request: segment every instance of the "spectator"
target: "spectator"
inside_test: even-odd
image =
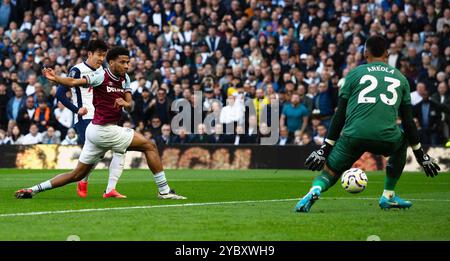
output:
[[[216,124],[214,129],[214,133],[212,136],[212,142],[215,143],[220,144],[224,144],[231,143],[230,136],[232,135],[227,135],[223,133],[223,125],[221,124]]]
[[[17,123],[21,132],[27,134],[30,127],[30,126],[33,121],[34,115],[36,110],[34,100],[32,96],[30,96],[26,98],[26,102],[25,106],[20,109],[19,114],[17,118]]]
[[[24,105],[26,101],[22,87],[20,85],[16,84],[15,86],[14,84],[14,97],[11,98],[8,103],[7,108],[7,112],[8,120],[16,120],[20,110]]]
[[[211,138],[206,132],[206,126],[203,124],[199,124],[197,129],[197,133],[192,135],[190,142],[191,143],[200,144],[211,143]]]
[[[29,133],[22,138],[22,140],[21,144],[26,145],[32,145],[42,143],[42,135],[43,134],[39,133],[39,129],[37,125],[38,124],[32,123],[30,126]]]
[[[64,139],[61,143],[61,145],[78,145],[78,137],[74,128],[70,128],[69,130],[68,128],[67,134]]]
[[[308,122],[308,116],[309,114],[307,109],[304,105],[300,103],[300,96],[296,93],[294,93],[291,98],[290,103],[284,106],[280,122],[281,126],[286,126],[288,130],[290,135],[294,136],[293,135],[296,130],[300,130],[303,134],[307,126]]]
[[[19,127],[16,125],[13,127],[12,128],[10,133],[8,133],[3,142],[3,144],[12,145],[19,144],[23,144],[23,136],[20,131]]]
[[[245,133],[244,128],[242,125],[237,125],[234,133],[236,134],[232,135],[234,138],[233,144],[236,145],[246,144],[247,142]]]
[[[211,111],[212,109],[212,104],[215,100],[213,97],[213,88],[208,86],[204,89],[204,93],[203,110],[206,111]]]
[[[331,118],[334,112],[334,108],[330,91],[331,91],[327,84],[322,82],[318,84],[318,88],[319,92],[318,93],[314,98],[313,102],[314,106],[313,114],[317,114],[320,115],[321,120],[325,126],[329,126],[331,122]]]
[[[151,124],[149,128],[152,134],[152,137],[157,137],[161,135],[161,130],[162,124],[161,119],[155,116],[151,120]]]
[[[441,116],[437,107],[435,104],[430,102],[428,94],[428,91],[425,91],[423,95],[423,100],[419,103],[413,107],[413,113],[419,124],[418,128],[420,137],[421,143],[427,145],[438,145],[438,139],[437,126],[440,121]]]
[[[61,102],[58,102],[58,106],[54,111],[54,116],[56,120],[56,128],[60,131],[61,135],[61,138],[64,139],[67,133],[68,129],[72,127],[74,114],[71,110],[65,107],[64,106]]]
[[[324,124],[320,124],[317,128],[317,132],[316,137],[315,135],[313,139],[315,143],[315,144],[320,146],[323,145],[325,139],[327,134],[327,128]]]
[[[38,101],[38,106],[35,111],[33,118],[33,122],[38,126],[39,132],[45,132],[52,122],[52,115],[51,111],[46,102],[44,99],[42,99]]]
[[[6,137],[6,132],[2,129],[0,129],[0,145],[5,143]]]
[[[55,131],[55,129],[51,126],[49,127],[48,127],[47,131],[43,133],[42,138],[42,143],[45,144],[60,144],[61,142],[60,140],[61,134],[59,131]]]
[[[401,58],[402,60],[402,55],[399,51],[399,49],[396,44],[397,43],[391,43],[390,47],[388,50],[389,53],[388,64],[393,67],[399,68],[400,62]]]
[[[444,11],[443,17],[437,19],[436,27],[436,31],[439,32],[443,31],[444,27],[444,25],[449,25],[450,27],[450,9],[446,8]]]
[[[305,146],[311,148],[311,149],[316,148],[316,144],[313,142],[311,137],[310,134],[306,133],[303,133],[303,135],[301,135],[301,141],[299,143],[300,146]]]
[[[296,145],[302,145],[302,136],[300,131],[298,130],[296,131],[295,131],[294,135],[294,139],[293,143]]]
[[[224,107],[222,108],[220,116],[220,122],[224,124],[230,125],[231,124],[232,125],[236,123],[241,124],[244,122],[244,103],[242,94],[237,93],[239,92],[234,92],[232,95],[228,96],[227,102],[228,104]],[[230,128],[234,130],[234,127]]]
[[[2,14],[0,20],[0,27],[4,28],[8,28],[7,27],[11,21],[17,21],[18,19],[17,9],[15,5],[10,1],[12,0],[2,0],[0,6],[0,13]]]
[[[146,122],[150,119],[149,110],[151,105],[152,99],[150,91],[146,88],[143,88],[141,92],[136,91],[133,96],[134,104],[133,110],[131,114],[132,118],[134,122],[138,122],[141,121]]]
[[[265,97],[264,90],[260,88],[258,89],[257,89],[255,93],[255,97],[253,100],[253,104],[256,114],[257,119],[259,120],[263,111],[268,104],[270,104],[269,98],[266,95]]]
[[[0,82],[0,129],[4,129],[7,125],[8,121],[7,112],[7,106],[9,98],[10,98],[8,92],[7,88],[5,84]]]
[[[259,139],[258,130],[258,125],[257,116],[255,115],[250,115],[249,118],[248,130],[246,133],[246,143],[250,144],[254,144],[258,143]]]
[[[224,49],[224,45],[223,41],[220,37],[216,35],[216,29],[214,26],[210,26],[208,30],[208,34],[205,38],[205,42],[208,47],[209,52],[212,53],[213,53],[217,50],[222,50]]]
[[[167,92],[164,88],[159,88],[157,92],[157,97],[151,101],[150,108],[150,115],[152,115],[152,118],[156,117],[164,124],[169,124],[170,122],[170,113],[171,103],[172,102],[167,99]]]
[[[439,110],[440,114],[440,120],[438,123],[437,129],[439,130],[439,135],[438,139],[440,144],[444,144],[450,137],[449,133],[450,123],[450,95],[448,92],[448,88],[446,82],[441,82],[438,86],[438,92],[432,95],[430,99],[431,103],[434,103]]]
[[[153,138],[151,131],[147,130],[145,130],[143,134],[146,139],[149,140],[150,140],[156,143],[154,139]]]
[[[174,142],[174,140],[171,134],[171,128],[169,124],[164,124],[161,129],[162,134],[161,135],[156,137],[155,141],[158,147],[160,147],[164,145],[172,145]]]
[[[29,74],[26,81],[28,84],[26,88],[26,95],[29,96],[34,95],[36,93],[36,89],[37,79],[36,74],[32,73],[30,74]]]
[[[289,132],[287,127],[284,126],[280,128],[280,136],[279,140],[277,144],[280,145],[284,146],[285,145],[290,144],[292,143],[292,139],[289,136]]]
[[[420,82],[416,84],[416,90],[413,92],[411,92],[411,104],[414,106],[421,102],[423,98],[421,98],[425,95],[426,89],[426,87],[424,83]]]
[[[186,144],[190,143],[190,138],[188,134],[187,134],[185,129],[181,128],[179,131],[178,135],[176,136],[174,140],[174,144]]]

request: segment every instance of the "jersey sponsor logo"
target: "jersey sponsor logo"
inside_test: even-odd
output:
[[[394,74],[394,69],[390,69],[386,67],[379,65],[377,66],[373,66],[367,67],[368,72],[379,71],[388,72],[386,73]]]
[[[124,92],[124,90],[120,88],[116,88],[108,86],[107,85],[106,89],[108,93],[113,92]]]

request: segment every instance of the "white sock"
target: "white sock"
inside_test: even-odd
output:
[[[96,163],[94,163],[92,168],[91,168],[89,172],[82,180],[84,182],[88,182],[88,179],[91,174],[96,167],[98,163],[97,161]]]
[[[391,190],[384,190],[383,192],[383,196],[389,199],[394,197],[395,196],[395,192]]]
[[[157,186],[159,191],[161,194],[165,194],[169,193],[170,189],[167,182],[164,171],[163,171],[161,172],[160,172],[155,175],[154,176],[155,182]]]
[[[106,191],[106,193],[108,193],[117,187],[116,186],[116,185],[123,171],[125,156],[125,154],[117,153],[113,153],[112,159],[109,168],[109,176],[108,183]]]
[[[30,188],[33,192],[33,193],[37,193],[47,190],[51,189],[52,187],[50,180],[48,180],[46,181],[41,183]]]

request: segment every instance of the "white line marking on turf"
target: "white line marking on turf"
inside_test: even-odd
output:
[[[123,210],[143,209],[160,208],[183,207],[201,206],[218,205],[236,204],[240,204],[263,203],[274,202],[293,201],[299,199],[275,199],[273,200],[264,200],[242,201],[215,202],[193,203],[177,204],[145,206],[116,207],[112,208],[104,208],[86,209],[68,210],[52,211],[34,212],[16,213],[4,214],[0,214],[0,217],[27,216],[54,214],[79,213],[86,212],[95,212],[104,211]]]
[[[292,198],[290,199],[284,199],[262,200],[235,201],[215,202],[194,203],[178,204],[143,206],[118,207],[108,208],[79,209],[73,210],[41,211],[43,212],[32,212],[16,213],[0,214],[0,218],[3,217],[31,216],[57,214],[80,213],[122,210],[148,209],[157,208],[165,208],[188,207],[200,206],[223,205],[242,204],[265,203],[277,202],[296,201],[300,198]],[[352,197],[326,197],[320,199],[323,200],[378,200],[378,198],[360,197],[356,198]],[[446,202],[450,202],[450,199],[410,199],[411,201],[415,201]]]

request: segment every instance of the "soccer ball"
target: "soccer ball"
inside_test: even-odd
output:
[[[367,185],[368,179],[364,171],[358,168],[351,168],[343,173],[341,179],[341,184],[344,189],[348,192],[353,193],[359,193],[363,191],[366,187]]]

